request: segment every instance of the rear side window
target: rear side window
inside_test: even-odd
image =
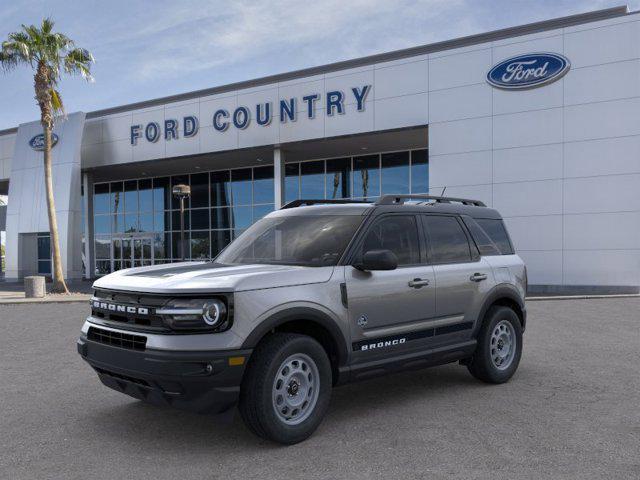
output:
[[[416,225],[416,219],[412,216],[394,216],[384,217],[373,225],[366,235],[364,241],[362,249],[362,254],[372,250],[386,249],[391,251],[398,257],[398,265],[410,265],[420,263],[420,256],[418,232]]]
[[[475,218],[475,221],[479,224],[503,255],[510,255],[514,253],[513,247],[510,240],[503,222],[501,219],[489,219]]]
[[[502,254],[500,250],[477,222],[471,217],[463,216],[463,220],[476,244],[481,255],[489,256]]]
[[[470,247],[467,236],[456,217],[444,216],[424,216],[423,218],[427,237],[431,253],[431,262],[435,264],[469,262],[472,260]]]

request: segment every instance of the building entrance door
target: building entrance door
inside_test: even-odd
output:
[[[128,235],[130,236],[113,237],[111,245],[112,271],[128,268],[152,265],[154,264],[154,244],[152,235]]]

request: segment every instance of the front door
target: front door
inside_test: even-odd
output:
[[[435,281],[433,268],[425,263],[426,255],[418,230],[417,218],[413,215],[394,215],[380,217],[368,228],[357,248],[356,259],[369,250],[384,249],[390,250],[398,257],[398,268],[390,271],[361,271],[351,266],[345,267],[346,284],[353,355],[355,361],[394,355],[414,347],[421,348],[429,339],[420,337],[420,331],[427,331],[429,321],[435,314]]]

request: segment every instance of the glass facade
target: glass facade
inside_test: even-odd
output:
[[[429,178],[428,149],[393,152],[350,157],[287,163],[285,169],[285,198],[287,202],[298,199],[312,199],[316,198],[374,200],[382,194],[391,194],[428,193]]]
[[[217,255],[227,244],[255,222],[274,209],[274,166],[260,166],[171,176],[99,183],[94,184],[93,205],[94,247],[96,263],[95,274],[99,276],[123,268],[181,261],[181,221],[179,200],[172,196],[171,189],[178,184],[188,184],[192,194],[185,202],[184,224],[185,228],[184,253],[187,260],[211,259]],[[429,176],[428,151],[424,149],[289,163],[285,166],[285,201],[301,198],[358,199],[373,200],[382,194],[393,193],[428,193]]]
[[[273,166],[257,167],[103,183],[94,184],[94,239],[96,266],[95,275],[102,275],[118,269],[177,261],[181,261],[181,220],[179,200],[172,196],[171,188],[179,183],[191,186],[191,196],[185,202],[184,226],[185,230],[184,251],[186,260],[211,259],[235,237],[254,222],[274,209]]]

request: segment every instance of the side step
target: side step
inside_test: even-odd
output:
[[[472,355],[476,349],[477,341],[473,339],[459,344],[406,354],[388,358],[372,360],[341,368],[339,384],[353,382],[371,378],[396,372],[419,369],[455,362],[466,358]]]

